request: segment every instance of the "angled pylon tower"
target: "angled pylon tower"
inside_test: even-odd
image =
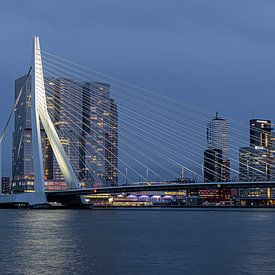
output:
[[[71,164],[67,156],[61,143],[53,123],[48,112],[46,101],[46,96],[41,55],[39,37],[35,36],[34,38],[33,75],[33,84],[31,98],[31,107],[32,129],[32,136],[34,159],[33,157],[34,165],[34,188],[37,195],[41,194],[41,201],[45,200],[44,174],[43,161],[40,127],[40,122],[42,123],[59,166],[67,185],[73,188],[79,188],[79,183]]]

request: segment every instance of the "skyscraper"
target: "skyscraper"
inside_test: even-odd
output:
[[[45,80],[46,84],[47,100],[49,107],[49,112],[58,134],[62,145],[70,161],[76,175],[80,179],[80,166],[79,162],[80,156],[80,141],[82,122],[82,105],[81,101],[75,99],[75,93],[79,90],[80,84],[71,79],[61,78],[56,79],[54,78],[46,78]],[[64,179],[58,164],[48,140],[47,139],[46,162],[46,174],[47,179],[57,181],[63,181]]]
[[[243,181],[252,180],[256,181],[271,180],[271,132],[272,128],[271,124],[271,120],[256,119],[252,119],[250,122],[250,147],[241,147],[239,151],[239,161],[240,165],[239,169],[240,175],[240,180]]]
[[[271,179],[271,133],[272,127],[271,120],[256,119],[252,119],[250,122],[250,147],[241,147],[239,150],[239,177],[240,181],[267,181]],[[252,188],[248,189],[240,189],[240,197],[270,197],[270,188]]]
[[[230,178],[230,173],[229,169],[230,163],[228,159],[229,147],[229,124],[227,119],[222,118],[218,116],[217,112],[216,115],[212,120],[207,123],[207,149],[204,153],[204,178],[206,182],[215,181],[228,181]]]
[[[48,111],[55,126],[61,142],[66,153],[71,163],[76,175],[81,182],[103,185],[117,185],[118,181],[118,119],[117,106],[114,100],[110,96],[110,85],[103,83],[91,82],[83,83],[75,81],[71,79],[47,77],[45,83],[47,98]],[[13,191],[17,192],[33,190],[33,182],[34,176],[32,138],[30,101],[31,93],[31,75],[26,81],[26,75],[15,81],[15,98],[17,98],[21,88],[25,83],[15,114],[15,123],[13,137]],[[45,179],[56,182],[65,181],[43,128],[41,127],[41,133],[43,157],[45,172]]]
[[[100,183],[106,185],[118,185],[118,174],[117,170],[118,166],[118,119],[117,106],[114,100],[110,96],[110,85],[105,83],[91,82],[86,82],[83,86],[83,135],[82,146],[84,149],[82,156],[82,177],[85,179]],[[89,154],[84,153],[89,151]]]
[[[33,153],[32,140],[31,117],[30,99],[31,97],[31,76],[29,76],[27,80],[27,75],[25,75],[15,80],[15,100],[17,99],[21,89],[22,91],[17,107],[15,111],[15,120],[13,136],[12,169],[12,192],[20,192],[33,190],[34,171],[33,170]],[[42,151],[45,161],[45,137],[46,139],[45,131],[41,128]]]
[[[221,180],[221,175],[222,155],[222,150],[218,149],[208,149],[204,151],[204,177],[206,182],[220,182]]]
[[[106,133],[106,140],[105,161],[105,169],[106,171],[105,180],[109,185],[113,186],[118,185],[118,170],[117,172],[118,164],[118,116],[117,105],[113,99],[110,99],[110,113],[109,118],[110,116],[109,132]]]
[[[239,151],[239,180],[243,182],[244,181],[263,181],[267,180],[268,176],[267,161],[267,150],[263,147],[259,148],[251,147],[241,147]]]
[[[207,148],[210,149],[218,149],[222,150],[222,155],[224,159],[228,159],[229,143],[229,125],[228,120],[223,118],[219,117],[217,112],[216,111],[216,116],[210,121],[207,124]]]
[[[267,148],[265,149],[270,150],[270,144],[272,125],[271,120],[255,119],[251,119],[250,122],[250,146],[253,147],[257,146]]]
[[[61,141],[70,161],[79,180],[86,184],[113,185],[117,185],[118,179],[117,167],[118,165],[118,155],[117,148],[118,140],[117,107],[114,101],[110,96],[110,86],[104,83],[90,82],[83,83],[77,82],[71,79],[57,78],[46,79],[48,94],[48,103],[52,109],[52,117]],[[48,179],[56,181],[62,181],[63,177],[57,163],[52,151],[51,146],[47,143],[46,175]],[[80,93],[76,99],[75,94]]]

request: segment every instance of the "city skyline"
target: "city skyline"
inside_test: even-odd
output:
[[[121,0],[43,0],[2,0],[0,4],[0,132],[0,252],[1,274],[130,274],[207,274],[275,274],[275,263],[273,253],[275,249],[275,111],[273,101],[275,90],[275,1],[269,0],[141,0],[137,1]]]
[[[71,15],[75,18],[80,12],[73,2],[67,1],[68,7],[75,11],[76,15],[65,9],[62,21],[58,14],[61,7],[55,4],[56,10],[42,4],[43,13],[38,17],[33,13],[37,8],[36,3],[17,3],[20,13],[16,14],[12,12],[12,1],[2,4],[0,20],[7,20],[9,27],[9,31],[3,29],[3,42],[0,47],[5,65],[5,69],[0,75],[0,79],[3,102],[9,102],[1,105],[0,123],[4,123],[13,102],[13,80],[24,74],[29,64],[29,54],[31,50],[29,42],[34,33],[39,33],[45,41],[45,48],[57,54],[74,61],[113,75],[130,82],[153,90],[161,94],[169,93],[174,99],[178,98],[185,102],[191,103],[211,112],[218,110],[226,117],[246,122],[253,116],[273,119],[275,115],[270,100],[263,106],[258,104],[257,95],[261,94],[264,99],[272,97],[275,85],[273,80],[275,59],[273,50],[274,40],[272,33],[272,23],[274,19],[267,3],[260,4],[255,1],[250,2],[250,10],[246,11],[245,24],[238,25],[232,18],[238,22],[242,22],[241,12],[245,10],[245,4],[232,3],[238,7],[238,12],[234,8],[224,9],[214,1],[207,2],[212,7],[211,20],[208,14],[202,15],[198,7],[206,5],[201,0],[196,3],[185,3],[176,1],[177,5],[165,3],[159,4],[158,13],[153,12],[153,2],[144,9],[144,5],[142,1],[133,5],[137,12],[133,12],[132,4],[122,1],[115,3],[108,3],[120,14],[121,5],[125,11],[121,13],[121,18],[116,15],[114,21],[100,11],[104,8],[104,4],[97,0],[97,5],[91,9],[89,3],[86,11],[81,11],[88,16],[80,16],[77,21],[70,21]],[[266,11],[266,16],[255,30],[252,19],[258,10]],[[55,24],[56,32],[49,32],[47,17],[49,13],[54,19],[50,24]],[[86,29],[77,27],[84,24],[90,26],[91,39],[84,35]],[[184,12],[185,16],[173,16],[180,11]],[[230,112],[233,106],[239,112]],[[15,47],[20,38],[20,48]],[[220,12],[223,16],[224,20],[220,22]],[[208,30],[208,38],[203,34]],[[2,29],[6,24],[1,21]],[[137,57],[136,53],[140,54],[142,58]],[[231,45],[227,45],[229,37]],[[66,30],[70,27],[71,33]],[[66,47],[60,46],[66,43]],[[147,16],[147,11],[151,16]],[[110,43],[114,46],[109,47]],[[206,69],[210,66],[211,70]]]
[[[87,178],[86,171],[94,171],[101,180],[104,185],[109,185],[105,179],[114,173],[114,177],[111,181],[111,185],[118,185],[118,172],[105,161],[111,161],[113,166],[118,168],[118,158],[113,159],[113,154],[118,155],[118,138],[117,107],[110,95],[110,84],[95,82],[79,82],[69,78],[51,77],[46,76],[45,80],[48,108],[62,143],[77,176],[81,180],[93,182],[96,178],[90,173]],[[15,99],[17,98],[21,88],[23,87],[23,92],[15,112],[15,131],[13,135],[13,174],[12,179],[14,187],[17,181],[22,188],[22,178],[33,187],[33,174],[31,132],[30,100],[31,90],[31,74],[28,79],[24,76],[15,81]],[[272,142],[272,120],[250,119],[249,147],[240,147],[240,162],[239,166],[240,176],[240,181],[254,180],[258,181],[273,179],[272,171],[271,150],[274,146]],[[217,111],[215,117],[206,123],[207,150],[204,151],[204,181],[209,182],[230,181],[229,139],[229,123],[227,119],[220,116]],[[43,127],[41,133],[45,174],[46,180],[59,181],[64,180],[47,139]],[[263,162],[256,167],[253,161],[249,161],[248,170],[263,171],[266,177],[244,176],[248,174],[243,164],[242,155],[253,153],[258,160],[260,154],[264,154]],[[70,135],[66,135],[68,125],[75,119],[79,120],[79,125],[71,124],[75,129]],[[97,143],[87,137],[90,133],[90,126],[97,132]],[[95,152],[104,150],[106,145],[112,153],[110,155],[107,150],[102,156],[96,156]],[[83,101],[75,101],[75,95],[78,91],[82,93]],[[102,148],[96,143],[103,144],[106,137],[114,142],[113,146],[107,142]],[[93,158],[97,159],[97,164],[88,164]],[[106,166],[104,173],[98,168]],[[113,133],[106,133],[114,128]],[[76,148],[71,147],[72,141]],[[85,155],[89,152],[89,159]],[[110,123],[114,123],[105,128]],[[77,135],[72,138],[72,134]],[[71,109],[73,105],[75,109]]]
[[[70,107],[67,111],[68,98],[72,97],[73,100],[74,94],[79,88],[83,89],[83,93],[93,90],[93,94],[95,90],[101,91],[100,90],[108,96],[110,85],[108,84],[101,84],[96,82],[90,83],[85,81],[83,88],[81,86],[83,84],[74,81],[74,79],[46,77],[45,80],[46,90],[52,92],[48,94],[48,106],[53,115],[53,120],[58,129],[63,124],[71,124],[68,122],[65,123],[67,113],[70,112]],[[205,154],[204,161],[206,165],[212,162],[211,157],[218,153],[219,155],[217,160],[213,160],[213,163],[222,161],[219,165],[208,169],[213,174],[212,168],[213,170],[222,168],[220,172],[215,171],[214,174],[221,174],[216,178],[207,179],[204,171],[204,181],[226,181],[230,180],[230,159],[228,159],[230,143],[229,142],[229,125],[228,120],[218,115],[217,111],[215,117],[206,123],[207,143],[208,152],[206,149]],[[15,114],[15,130],[19,132],[13,136],[15,142],[13,146],[13,156],[16,160],[13,164],[13,170],[14,170],[12,179],[18,180],[18,177],[16,173],[17,166],[21,163],[20,159],[26,159],[27,161],[25,166],[31,171],[32,169],[32,151],[30,139],[31,135],[30,122],[30,94],[31,74],[23,90],[23,102],[19,104],[20,108],[17,108]],[[275,145],[271,141],[271,128],[272,124],[271,120],[260,120],[254,119],[250,121],[250,134],[246,136],[250,141],[250,146],[254,146],[253,141],[256,147],[260,147],[263,145],[258,142],[258,138],[263,142],[267,142],[268,144],[269,156],[271,153],[271,147]],[[42,143],[46,173],[46,178],[53,180],[62,180],[63,178],[53,155],[49,153],[50,151],[50,146],[46,144],[46,137],[42,128],[41,131],[43,145]],[[72,160],[72,164],[77,175],[84,174],[80,171],[84,171],[88,168],[82,165],[88,161],[81,156],[77,162],[77,156],[69,157],[72,152],[67,156]],[[264,122],[268,123],[269,130],[270,134],[267,139],[265,136],[262,137],[256,128],[255,133],[251,133],[253,129],[251,125],[252,122],[260,124]],[[66,133],[65,127],[63,131],[58,130],[61,141],[67,153],[71,151],[67,145],[71,144],[67,136],[61,133]],[[15,98],[17,97],[20,89],[26,80],[25,76],[16,80]],[[98,111],[93,114],[95,108],[91,106],[91,112],[86,110],[86,114],[90,112],[91,121],[88,116],[84,125],[87,125],[93,123],[93,116],[97,116]],[[113,165],[117,166],[118,162],[117,158],[112,160],[112,154],[117,154],[118,148],[116,138],[115,136],[115,147],[109,149],[114,150],[109,156],[111,162],[114,161]],[[102,159],[101,162],[108,166],[106,169],[116,174],[114,181],[115,186],[118,182],[118,173]],[[111,99],[108,113],[117,111],[116,105],[112,106],[113,99]],[[33,177],[30,173],[21,169],[20,174],[25,176],[30,179]],[[95,99],[101,100],[105,97],[101,97],[99,94],[89,100],[95,101],[93,104],[98,105]],[[247,180],[243,177],[244,173],[241,168],[237,167],[240,172],[242,182]],[[21,145],[26,143],[26,148],[31,147],[26,151],[30,154],[26,157],[24,151],[24,146]],[[77,112],[72,117],[81,119],[82,114]],[[80,135],[82,126],[78,125],[75,130]],[[26,122],[17,123],[17,118],[26,120]],[[103,174],[98,170],[99,177],[104,177],[107,176]],[[95,171],[99,168],[95,166],[89,168]],[[271,165],[269,175],[275,169]],[[249,147],[246,151],[244,146],[244,152],[252,151]],[[76,107],[76,110],[81,110],[82,106]],[[58,108],[54,102],[58,99]],[[49,166],[49,159],[52,158],[51,163]],[[98,121],[93,127],[97,125],[101,121]],[[221,150],[221,152],[213,152],[216,150]],[[63,94],[70,92],[65,97]],[[73,140],[79,140],[76,136]],[[72,101],[69,106],[75,103]],[[263,135],[264,135],[266,129],[264,128]],[[27,89],[29,94],[25,94]],[[148,169],[153,168],[148,165]],[[167,178],[167,180],[172,180],[172,178]],[[113,123],[117,124],[116,119]],[[62,104],[63,101],[62,96],[64,99],[64,104]],[[255,136],[254,140],[250,139]],[[83,163],[79,166],[80,161]],[[100,108],[102,113],[102,107],[98,107]],[[79,151],[76,155],[80,155]],[[252,163],[250,167],[254,167]],[[251,177],[255,180],[257,178]],[[147,174],[150,170],[146,171]],[[23,107],[24,109],[20,111]],[[47,156],[45,160],[45,155]]]
[[[105,83],[91,82],[82,82],[72,79],[56,77],[45,77],[45,84],[48,109],[52,120],[56,128],[63,147],[71,163],[78,180],[90,187],[92,181],[99,186],[114,186],[118,184],[118,119],[117,106],[114,100],[111,96],[111,86]],[[15,113],[13,137],[12,156],[12,174],[11,179],[13,192],[21,192],[25,190],[33,190],[34,186],[33,146],[32,141],[31,106],[32,74],[25,75],[15,80],[15,102],[21,92],[21,95]],[[42,143],[43,161],[45,179],[50,182],[60,184],[65,181],[54,154],[51,145],[43,127],[42,126],[40,131]],[[80,93],[82,99],[77,101],[73,94]],[[77,125],[72,122],[76,120],[80,121]],[[74,109],[70,108],[74,105]]]

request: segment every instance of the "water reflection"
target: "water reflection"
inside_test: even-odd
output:
[[[12,219],[7,221],[10,225],[14,222],[15,227],[10,226],[8,235],[10,239],[8,245],[8,254],[13,266],[9,265],[5,266],[7,272],[11,269],[11,273],[26,274],[56,274],[57,269],[59,274],[63,274],[68,271],[72,273],[77,273],[80,267],[84,272],[83,267],[87,266],[85,256],[81,248],[81,240],[78,233],[75,229],[74,213],[67,211],[24,211],[16,210],[11,213]],[[1,250],[4,249],[3,245]]]
[[[0,230],[0,244],[1,274],[219,274],[223,273],[228,274],[275,274],[275,265],[273,254],[275,247],[275,212],[262,210],[237,211],[128,211],[60,210],[56,211],[46,210],[0,210],[1,225]]]

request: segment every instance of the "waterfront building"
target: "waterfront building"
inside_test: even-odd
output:
[[[270,159],[271,165],[270,170],[271,170],[270,174],[271,172],[270,178],[271,176],[271,180],[275,180],[275,133],[273,132],[272,131],[270,138]]]
[[[271,137],[272,125],[271,120],[257,119],[250,119],[250,147],[241,147],[239,150],[239,181],[269,181],[271,178],[272,166],[271,141]],[[240,197],[244,197],[248,198],[253,197],[259,197],[270,198],[271,192],[269,188],[252,188],[248,189],[240,189]]]
[[[207,149],[218,149],[222,150],[222,155],[223,159],[227,159],[228,158],[229,148],[229,124],[227,119],[219,117],[218,113],[216,111],[216,116],[210,121],[207,124]]]
[[[83,86],[83,97],[84,101],[83,106],[83,122],[82,147],[84,151],[82,155],[82,178],[94,182],[108,186],[114,186],[118,184],[118,117],[117,106],[114,100],[110,96],[110,85],[105,83],[91,82],[86,82]],[[89,151],[89,155],[84,153]]]
[[[256,119],[252,119],[251,121],[250,119],[250,146],[256,149],[259,149],[264,148],[266,152],[265,156],[266,158],[265,164],[266,169],[265,173],[266,173],[265,179],[270,181],[271,177],[271,165],[270,165],[272,161],[271,158],[271,138],[272,124],[271,120]]]
[[[205,182],[220,182],[221,180],[221,176],[222,156],[222,150],[218,149],[208,149],[204,151],[204,176]]]
[[[204,153],[204,180],[208,182],[211,181],[229,181],[230,177],[230,161],[228,160],[229,146],[229,124],[227,119],[222,118],[218,116],[217,112],[216,115],[212,120],[207,123],[207,149]]]
[[[2,193],[9,193],[10,189],[10,177],[2,177]]]
[[[98,83],[94,82],[84,83],[77,82],[72,79],[47,77],[45,81],[48,111],[55,126],[61,142],[66,153],[80,182],[91,183],[101,185],[117,185],[118,181],[118,121],[117,106],[114,100],[110,96],[110,85],[103,83]],[[33,191],[34,170],[33,165],[33,156],[30,101],[31,95],[31,75],[28,79],[24,76],[15,81],[15,98],[17,98],[22,86],[26,83],[22,89],[22,93],[17,107],[15,113],[15,122],[13,135],[12,188],[13,192],[20,192]],[[52,188],[54,188],[53,183],[59,186],[64,179],[48,139],[42,126],[41,133],[43,158],[45,173],[45,179],[51,183]],[[76,91],[80,91],[83,100],[76,100],[75,95]]]
[[[257,181],[266,181],[271,179],[271,133],[272,128],[271,125],[271,120],[256,119],[252,119],[250,122],[250,147],[241,147],[239,150],[239,170],[240,174],[239,176],[241,181],[246,181],[250,180]]]
[[[218,116],[218,112],[212,120],[207,123],[207,148],[204,152],[204,182],[221,182],[230,180],[230,160],[228,159],[229,147],[229,124],[227,119],[222,118]],[[216,189],[210,190],[199,190],[193,194],[195,194],[198,196],[203,197],[205,201],[210,202],[214,202],[225,201],[230,200],[230,195],[231,191],[223,189],[220,190]]]
[[[48,103],[51,115],[61,141],[76,174],[79,180],[86,185],[117,185],[118,181],[118,151],[117,147],[118,143],[118,135],[117,106],[114,100],[110,96],[110,85],[104,83],[90,82],[82,83],[69,79],[61,78],[57,79],[52,78],[45,81],[49,81],[47,85],[48,94],[53,96],[48,96]],[[46,167],[46,173],[47,179],[55,181],[62,181],[63,177],[49,143],[47,141],[46,152],[47,150]],[[82,93],[82,100],[75,100],[75,96],[76,91]]]
[[[257,146],[253,147],[241,147],[239,150],[239,180],[243,182],[244,181],[264,181],[268,180],[269,176],[268,171],[268,165],[267,163],[268,157],[266,148]]]
[[[33,161],[32,132],[31,125],[31,75],[27,78],[27,75],[25,75],[15,80],[15,100],[17,99],[19,94],[22,88],[21,95],[15,112],[15,116],[13,137],[12,156],[12,192],[22,192],[34,190],[33,189],[34,174]],[[40,131],[42,143],[43,160],[45,164],[45,153],[46,137],[44,129],[41,126],[41,131]]]
[[[270,143],[271,137],[272,125],[271,120],[257,119],[251,119],[250,122],[250,146],[253,147],[257,146],[267,148],[265,149],[270,150]]]
[[[45,78],[46,83],[47,103],[49,106],[49,111],[62,145],[74,170],[80,181],[80,165],[79,161],[80,157],[80,139],[82,131],[81,129],[82,125],[82,104],[80,100],[75,100],[75,93],[79,90],[80,84],[71,79],[61,78]],[[64,179],[50,144],[47,139],[46,152],[46,166],[45,175],[47,180],[60,181],[64,181]]]
[[[204,178],[205,182],[217,182],[228,181],[229,177],[229,160],[224,160],[222,157],[222,150],[218,149],[208,149],[204,151]],[[214,202],[229,201],[231,196],[231,191],[227,189],[209,189],[207,190],[199,190],[192,193],[188,192],[188,195],[196,195],[202,198],[208,202]]]

